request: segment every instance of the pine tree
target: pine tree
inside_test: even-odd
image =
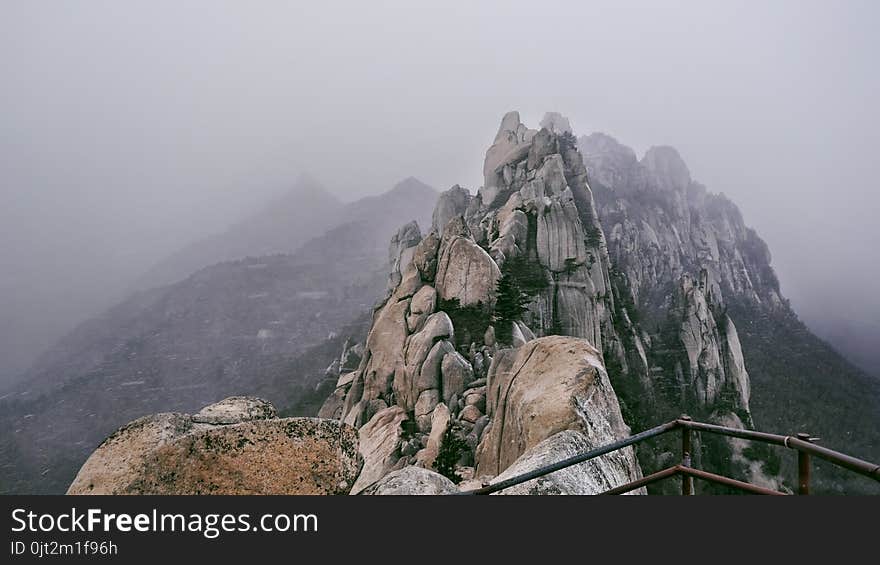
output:
[[[504,273],[497,284],[496,291],[496,305],[493,319],[496,323],[495,330],[498,340],[504,343],[510,343],[512,336],[512,324],[520,319],[527,310],[526,306],[530,299],[520,288],[512,273]]]

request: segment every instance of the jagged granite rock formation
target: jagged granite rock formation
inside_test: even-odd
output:
[[[606,444],[629,435],[630,431],[621,417],[618,401],[597,351],[584,339],[550,335],[531,341],[517,348],[500,350],[496,355],[488,377],[487,415],[491,419],[476,452],[476,476],[496,476],[495,482]],[[504,494],[526,493],[585,494],[597,493],[641,477],[641,471],[632,448],[627,448],[568,469],[564,472],[526,483]]]
[[[106,439],[85,463],[68,490],[70,494],[348,494],[362,466],[356,430],[337,421],[308,418],[275,418],[275,408],[262,398],[234,397],[204,408],[196,415],[169,413],[144,417],[123,427]]]
[[[787,433],[806,430],[823,437],[827,445],[873,460],[880,458],[880,426],[874,425],[880,413],[880,384],[851,365],[807,329],[782,296],[767,244],[745,223],[738,207],[722,194],[712,194],[693,179],[675,148],[651,147],[640,161],[633,150],[602,133],[579,138],[614,269],[612,276],[616,315],[627,354],[615,360],[606,356],[615,387],[626,402],[625,411],[638,427],[646,427],[685,410],[698,417],[732,425],[739,423]],[[791,478],[795,471],[789,458],[781,460],[771,452],[758,453],[764,464],[756,465],[754,444],[747,450],[735,442],[727,442],[727,454],[719,459],[713,446],[704,446],[703,455],[711,455],[711,465],[733,468],[734,474],[773,486],[780,473]],[[824,492],[868,492],[871,486],[830,466],[815,475]]]
[[[391,241],[392,275],[387,299],[375,310],[360,366],[352,375],[343,375],[320,413],[337,415],[362,431],[361,445],[381,445],[378,456],[365,452],[368,471],[357,487],[368,491],[379,473],[412,466],[441,469],[449,476],[486,481],[515,463],[521,455],[557,432],[572,430],[580,444],[596,445],[629,435],[597,347],[619,342],[614,325],[609,259],[580,154],[564,117],[548,116],[540,132],[523,126],[516,111],[506,114],[484,163],[485,184],[475,197],[458,185],[442,194],[435,209],[431,232],[418,238],[413,225],[405,225]],[[559,492],[586,492],[595,487],[620,484],[642,475],[631,449],[612,459],[579,469],[586,481],[558,488]],[[520,374],[508,381],[510,368],[522,365]],[[535,339],[552,333],[572,336]],[[546,390],[556,391],[539,399],[534,396]]]
[[[376,360],[365,360],[345,390],[347,422],[361,426],[377,411],[397,404],[411,416],[413,433],[399,444],[409,450],[425,449],[434,410],[441,402],[453,415],[446,428],[468,446],[458,465],[467,474],[486,477],[501,473],[521,455],[567,427],[539,426],[545,433],[495,466],[474,462],[482,454],[476,446],[493,435],[492,375],[510,355],[505,348],[527,349],[536,336],[561,335],[583,338],[595,347],[600,366],[606,367],[628,422],[642,429],[687,412],[700,419],[741,427],[753,427],[750,380],[736,322],[727,314],[732,298],[748,301],[769,312],[787,308],[769,261],[767,246],[743,222],[738,209],[723,196],[712,195],[694,180],[674,148],[652,147],[640,162],[633,151],[598,133],[576,141],[567,118],[550,112],[539,130],[528,129],[513,111],[505,115],[484,163],[484,184],[474,196],[457,185],[439,197],[429,234],[417,243],[410,237],[412,267],[401,266],[400,282],[376,314],[364,357],[376,356]],[[778,469],[756,463],[757,453],[727,440],[706,439],[695,446],[694,459],[714,466],[760,484],[779,486]],[[644,453],[643,462],[654,468],[676,460],[675,447],[668,438]],[[425,331],[426,321],[440,312],[452,323]],[[453,359],[458,367],[462,359],[472,372],[465,378],[453,377]],[[462,390],[460,383],[472,378],[482,386]],[[407,464],[423,464],[428,458],[411,455]],[[487,395],[479,379],[490,376]]]
[[[688,168],[672,147],[651,147],[640,162],[633,151],[601,133],[579,138],[578,143],[587,164],[610,259],[615,321],[623,346],[618,352],[605,351],[616,386],[626,404],[631,419],[643,428],[685,412],[704,420],[747,427],[754,425],[749,403],[751,386],[736,325],[726,311],[729,298],[745,299],[770,310],[783,308],[775,275],[770,267],[767,246],[745,225],[737,208],[723,196],[710,194],[701,184],[692,181]],[[754,467],[730,441],[716,441],[711,447],[715,461],[728,469],[737,466],[740,476],[771,486],[778,482],[766,473],[751,472]],[[645,461],[654,459],[646,452]]]

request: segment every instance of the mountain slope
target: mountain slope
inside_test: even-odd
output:
[[[150,268],[135,284],[135,289],[147,289],[181,280],[199,269],[215,263],[253,256],[292,252],[309,239],[340,223],[335,219],[345,206],[327,191],[318,181],[306,175],[300,175],[288,192],[276,199],[259,212],[238,222],[221,233],[201,239],[186,246]]]
[[[5,466],[0,471],[0,492],[63,492],[85,457],[103,437],[127,421],[156,411],[188,411],[233,394],[260,394],[282,408],[300,404],[323,379],[323,370],[340,352],[346,337],[360,338],[366,315],[387,284],[389,226],[419,217],[426,222],[435,199],[432,189],[407,181],[391,192],[351,207],[346,222],[307,242],[295,253],[246,258],[210,266],[175,284],[139,293],[100,316],[83,324],[41,358],[16,388],[0,400],[0,448]]]
[[[428,212],[413,210],[412,203],[423,199],[432,203],[437,193],[433,188],[412,177],[405,178],[389,191],[380,195],[366,197],[347,204],[341,202],[328,192],[318,181],[307,175],[300,175],[292,189],[266,206],[263,210],[242,220],[223,232],[203,239],[185,247],[151,268],[134,286],[138,289],[147,289],[178,281],[206,266],[219,262],[280,253],[292,253],[310,239],[331,229],[349,222],[368,221],[381,217],[414,219],[423,225],[429,220],[430,204],[424,207]]]
[[[691,179],[687,167],[673,148],[651,148],[640,161],[633,151],[605,134],[594,134],[579,138],[604,229],[609,241],[609,252],[619,274],[617,292],[640,313],[642,330],[649,334],[647,341],[656,345],[647,349],[652,379],[662,382],[672,377],[669,344],[669,328],[663,324],[675,293],[675,279],[685,273],[702,273],[713,314],[733,320],[750,384],[749,408],[757,428],[782,433],[808,432],[821,437],[823,445],[874,461],[880,460],[880,384],[841,356],[804,326],[781,294],[766,243],[746,225],[737,207],[723,195],[712,194]],[[875,492],[876,486],[844,471],[821,464],[814,481],[820,492]],[[780,465],[783,477],[795,476],[791,454],[785,459],[771,461],[771,466]],[[674,408],[664,414],[654,411],[645,425],[676,415]]]

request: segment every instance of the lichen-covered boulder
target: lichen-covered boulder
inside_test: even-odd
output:
[[[163,413],[140,418],[122,427],[107,438],[102,443],[84,463],[68,490],[66,494],[122,494],[128,492],[128,486],[140,476],[147,457],[159,448],[184,436],[192,430],[194,424],[190,415],[175,413]]]
[[[267,401],[261,398],[245,396],[233,396],[205,407],[192,417],[193,422],[209,424],[234,424],[246,421],[275,418],[277,414],[275,407]]]
[[[258,418],[229,424],[203,423],[186,414],[159,414],[142,418],[123,427],[104,441],[82,467],[68,490],[71,494],[348,494],[364,462],[358,451],[358,431],[338,421],[314,418]],[[228,411],[218,408],[207,413],[228,415]],[[233,406],[240,401],[228,399],[221,406]]]

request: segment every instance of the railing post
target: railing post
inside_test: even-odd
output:
[[[691,467],[691,430],[687,427],[682,426],[682,466]],[[691,477],[686,475],[682,474],[682,495],[693,495],[693,482]],[[691,417],[685,414],[682,414],[679,419],[685,421],[690,421]]]
[[[798,450],[798,495],[809,495],[810,489],[810,475],[811,471],[810,454],[802,450]],[[810,442],[811,440],[811,435],[804,433],[798,433],[797,438],[803,441]]]

